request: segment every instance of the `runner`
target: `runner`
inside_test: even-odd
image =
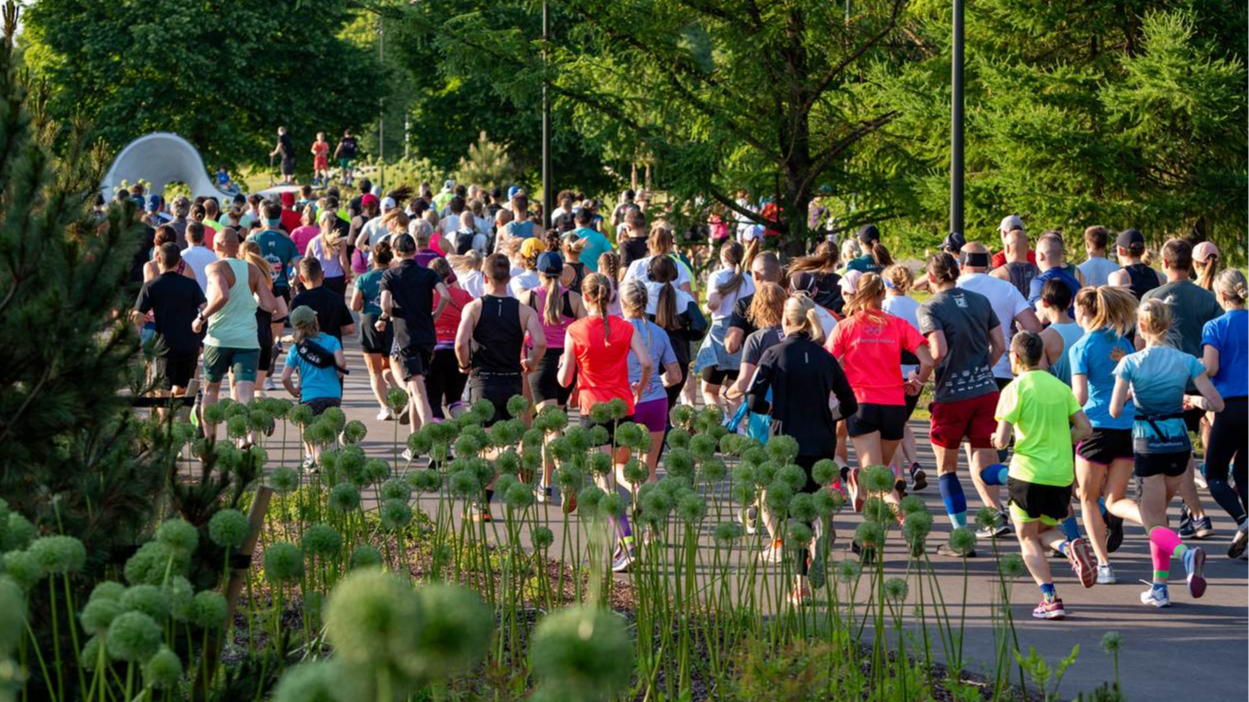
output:
[[[1176,335],[1178,349],[1199,359],[1202,355],[1202,332],[1206,323],[1221,316],[1223,312],[1214,295],[1191,281],[1192,247],[1186,240],[1172,239],[1163,246],[1162,255],[1166,283],[1144,294],[1142,301],[1154,299],[1164,302],[1169,309],[1172,322],[1172,334]],[[1211,520],[1205,513],[1195,483],[1196,460],[1191,460],[1180,489],[1184,502],[1179,531],[1181,538],[1205,539],[1215,535]],[[1189,432],[1200,434],[1200,424],[1205,412],[1195,407],[1184,410],[1184,422]],[[1186,389],[1188,395],[1196,395],[1195,386],[1190,382]],[[1136,343],[1138,350],[1144,347],[1145,341],[1138,336]]]
[[[612,244],[604,235],[592,227],[594,213],[589,207],[581,207],[574,215],[576,227],[571,234],[586,242],[580,254],[584,260],[583,264],[589,272],[598,272],[597,262],[602,255],[612,250]]]
[[[238,257],[240,243],[236,231],[227,229],[216,240],[216,252],[221,260],[209,265],[207,271],[209,286],[206,305],[195,319],[192,328],[197,335],[207,330],[204,340],[204,374],[207,385],[203,400],[204,408],[218,402],[221,383],[227,373],[232,371],[238,401],[245,404],[252,400],[259,357],[258,333],[255,312],[258,306],[271,312],[277,309],[276,301],[268,286],[262,285],[262,276],[267,273]],[[216,438],[216,425],[206,425],[207,438]]]
[[[1200,361],[1179,349],[1166,345],[1173,321],[1169,307],[1158,298],[1143,301],[1138,312],[1138,339],[1146,341],[1146,348],[1121,359],[1114,372],[1116,379],[1110,409],[1111,417],[1122,417],[1130,391],[1136,408],[1133,430],[1134,472],[1141,481],[1140,501],[1136,511],[1125,505],[1121,514],[1145,527],[1149,537],[1154,570],[1152,587],[1141,594],[1142,603],[1162,608],[1170,605],[1167,582],[1171,557],[1179,557],[1184,565],[1191,596],[1199,599],[1204,593],[1207,584],[1203,576],[1205,553],[1200,547],[1188,547],[1182,543],[1179,535],[1167,528],[1166,506],[1180,490],[1191,456],[1191,446],[1184,420],[1185,388],[1190,379],[1213,412],[1223,411],[1223,400],[1211,383]]]
[[[959,253],[960,261],[960,275],[956,283],[959,288],[978,293],[989,300],[1005,339],[1017,330],[1035,332],[1041,332],[1041,323],[1026,299],[1010,282],[989,274],[988,266],[990,259],[988,251],[982,244],[974,242],[963,245]],[[999,391],[1013,379],[1010,359],[1006,353],[993,365],[993,374]],[[1009,519],[1004,519],[1003,524],[1009,523]]]
[[[345,130],[335,149],[335,157],[338,161],[340,168],[340,178],[347,187],[352,185],[354,175],[353,170],[354,160],[357,154],[358,146],[356,138],[352,135],[350,130]]]
[[[279,157],[279,166],[283,184],[292,184],[295,170],[295,153],[293,145],[285,127],[279,126],[277,132],[278,136],[276,145],[270,154],[270,158]]]
[[[321,230],[317,218],[317,208],[315,203],[309,203],[302,208],[301,215],[301,221],[302,225],[291,232],[290,237],[295,244],[301,256],[306,255],[308,244],[320,234]]]
[[[191,270],[202,291],[207,291],[207,279],[206,270],[208,265],[217,260],[216,254],[208,247],[204,245],[202,226],[187,229],[187,247],[181,251],[182,258]]]
[[[296,306],[289,315],[294,329],[293,344],[286,357],[282,378],[283,385],[289,394],[297,398],[301,404],[310,408],[317,417],[331,407],[340,407],[342,398],[342,381],[347,371],[343,348],[339,339],[320,330],[317,312],[306,306]],[[305,456],[303,465],[306,470],[320,460],[320,446],[304,441]],[[292,380],[297,372],[299,379],[298,386]]]
[[[290,302],[290,310],[302,306],[310,307],[317,315],[319,330],[341,341],[344,335],[350,336],[355,333],[354,320],[341,292],[331,289],[325,285],[324,273],[317,258],[310,257],[299,260],[299,275],[303,290]]]
[[[1035,307],[1040,297],[1042,286],[1050,279],[1058,279],[1070,289],[1072,299],[1084,283],[1078,269],[1065,262],[1065,250],[1062,236],[1056,232],[1047,232],[1037,243],[1037,265],[1040,272],[1029,284],[1028,302]],[[1068,314],[1073,314],[1074,310],[1069,310]]]
[[[648,241],[648,255],[630,263],[623,278],[623,283],[638,277],[644,283],[651,283],[652,262],[660,258],[669,258],[674,263],[677,273],[674,279],[674,287],[692,296],[692,276],[688,267],[680,261],[674,251],[674,239],[670,229],[661,222],[653,225]]]
[[[339,235],[337,226],[338,218],[334,211],[327,208],[319,217],[320,226],[318,235],[309,242],[307,248],[307,258],[318,260],[323,274],[323,284],[329,290],[335,293],[341,298],[346,294],[351,267],[345,239]]]
[[[1158,271],[1143,262],[1146,252],[1145,239],[1137,229],[1129,229],[1120,233],[1116,239],[1116,253],[1121,266],[1121,270],[1111,273],[1108,277],[1108,284],[1128,287],[1138,300],[1142,300],[1145,294],[1166,282],[1166,278]]]
[[[396,378],[400,380],[409,397],[408,414],[412,432],[432,421],[433,417],[425,388],[424,377],[429,373],[436,340],[434,322],[451,299],[449,291],[433,271],[417,265],[413,260],[416,250],[415,241],[406,232],[394,236],[393,250],[399,261],[383,273],[379,286],[383,313],[374,327],[381,333],[392,319],[394,324],[391,355],[392,369]],[[434,307],[433,296],[436,290],[439,296],[438,307]],[[411,460],[411,453],[404,457]]]
[[[356,278],[351,301],[351,309],[360,314],[362,354],[369,374],[370,386],[379,406],[378,419],[384,421],[393,420],[397,418],[386,400],[388,389],[395,379],[386,361],[393,344],[393,327],[383,324],[379,330],[378,321],[382,315],[380,282],[393,257],[389,244],[381,242],[374,246],[371,258],[373,268]],[[399,417],[402,422],[407,417]]]
[[[626,231],[623,237],[618,231],[617,240],[622,266],[626,269],[630,268],[635,261],[645,258],[648,254],[648,234],[646,229],[647,221],[646,217],[640,209],[634,208],[625,213],[624,224]]]
[[[1040,270],[1035,263],[1029,240],[1022,228],[1003,233],[1004,251],[1000,255],[1003,263],[995,264],[990,275],[1008,282],[1026,299],[1030,291],[1032,280],[1040,274]],[[1009,361],[1005,361],[1005,367],[1009,370]]]
[[[613,290],[611,283],[601,274],[590,274],[583,282],[583,295],[587,316],[574,322],[566,331],[564,345],[565,352],[559,370],[559,383],[569,388],[576,379],[578,386],[578,405],[581,426],[591,429],[598,425],[592,417],[592,407],[620,398],[627,408],[625,417],[603,424],[611,437],[620,424],[634,420],[636,409],[649,387],[654,364],[643,338],[634,332],[634,325],[608,315],[607,304]],[[631,565],[634,558],[632,534],[626,510],[617,518],[618,551],[611,568],[615,572],[625,572]],[[615,468],[610,475],[595,475],[595,481],[602,490],[610,493],[616,491],[617,478],[622,480],[621,468],[629,461],[629,448],[619,448],[613,458]],[[631,353],[641,368],[637,381],[631,381],[628,360]],[[599,449],[610,452],[610,445],[604,444]]]
[[[867,224],[860,228],[856,236],[864,253],[856,258],[848,261],[846,265],[847,271],[853,271],[879,273],[894,262],[888,251],[880,242],[881,235],[877,227],[873,224]]]
[[[523,299],[528,306],[536,312],[546,343],[546,352],[527,379],[535,410],[542,410],[549,406],[566,407],[572,389],[561,387],[558,381],[558,372],[564,352],[564,339],[567,328],[586,314],[580,295],[561,285],[560,278],[564,271],[564,264],[558,253],[547,251],[538,256],[537,267],[541,281],[541,286],[527,292]],[[543,477],[543,486],[549,488],[549,470]]]
[[[886,295],[883,279],[877,273],[866,273],[846,305],[846,316],[835,328],[825,347],[839,362],[854,391],[858,411],[847,415],[843,409],[850,438],[854,445],[859,467],[850,469],[848,483],[850,499],[855,512],[860,512],[866,497],[865,490],[860,489],[858,477],[861,470],[871,466],[892,464],[896,449],[903,438],[907,417],[905,396],[917,396],[933,370],[933,360],[924,337],[902,319],[883,312],[881,308]],[[901,374],[902,351],[909,352],[919,359],[919,368],[906,377]],[[896,488],[884,498],[900,508],[901,496]],[[904,487],[906,481],[900,476],[896,476]]]
[[[835,395],[844,415],[854,415],[858,408],[854,392],[836,359],[822,348],[823,332],[815,311],[815,302],[804,296],[795,296],[785,303],[781,324],[786,339],[764,352],[748,391],[747,400],[751,411],[772,416],[772,435],[787,434],[798,443],[798,455],[793,461],[805,470],[807,480],[800,492],[814,493],[821,487],[811,475],[812,468],[820,459],[832,459],[836,452],[837,436],[829,398]],[[807,579],[809,563],[805,553],[797,558],[796,583],[786,599],[794,606],[806,603],[812,595]],[[816,529],[831,537],[831,520],[824,524],[817,524]],[[816,543],[822,539],[812,539],[811,545],[817,558],[824,552]],[[774,551],[783,546],[774,540],[770,548]]]
[[[648,296],[648,317],[667,332],[680,369],[680,383],[666,388],[670,408],[674,407],[689,375],[692,343],[701,340],[707,331],[707,322],[694,298],[682,289],[677,288],[678,268],[674,260],[665,254],[649,258],[650,265],[645,278],[635,277],[646,285]],[[631,282],[627,275],[622,285]]]
[[[840,259],[837,246],[834,242],[826,240],[819,244],[812,255],[794,259],[790,264],[788,270],[790,275],[797,272],[809,272],[814,276],[817,293],[811,296],[815,302],[839,315],[843,313],[844,303],[840,282],[842,277],[837,273]]]
[[[1108,259],[1106,255],[1110,233],[1104,226],[1089,226],[1085,231],[1083,236],[1087,258],[1085,262],[1080,264],[1078,268],[1083,278],[1085,286],[1099,287],[1108,283],[1109,275],[1120,269],[1119,265]]]
[[[1123,502],[1133,467],[1131,430],[1136,409],[1129,398],[1119,417],[1112,417],[1109,410],[1114,384],[1114,370],[1120,360],[1134,350],[1126,335],[1135,325],[1136,300],[1127,290],[1114,286],[1082,289],[1076,300],[1077,320],[1086,333],[1068,352],[1071,367],[1073,391],[1093,426],[1092,434],[1077,446],[1076,467],[1083,521],[1098,561],[1097,584],[1113,584],[1117,580],[1109,561],[1109,554],[1117,551],[1123,540],[1123,518],[1133,518],[1131,510],[1123,511]],[[1104,496],[1105,512],[1098,507]]]
[[[1026,261],[1035,264],[1036,262],[1034,252],[1028,249],[1028,236],[1021,236],[1026,246],[1016,251],[1018,258],[1012,260],[1008,255],[1007,250],[1016,233],[1023,235],[1025,231],[1024,223],[1018,215],[1008,215],[1002,219],[999,225],[998,232],[1004,246],[1004,250],[993,255],[991,262],[992,267],[996,269],[1006,265],[1008,260]],[[1021,294],[1027,295],[1027,290],[1022,290]],[[960,248],[966,241],[959,244]]]
[[[680,383],[680,369],[668,335],[663,329],[647,318],[646,311],[649,299],[645,284],[635,280],[624,285],[621,297],[624,318],[634,327],[635,335],[640,335],[658,371],[650,375],[648,384],[635,408],[634,421],[645,428],[650,433],[651,443],[646,458],[650,482],[657,480],[657,464],[662,449],[668,418],[668,397],[665,386]],[[633,386],[642,378],[642,366],[636,355],[629,353],[629,382]]]
[[[257,384],[265,391],[277,390],[273,380],[273,372],[275,367],[274,338],[272,331],[275,321],[280,328],[287,319],[288,309],[285,300],[280,297],[274,297],[275,307],[271,310],[258,303],[256,311],[257,329],[257,339],[260,346],[260,352],[257,367]],[[261,256],[258,243],[248,240],[241,245],[242,257],[262,271],[268,270],[268,262]],[[261,283],[272,292],[272,280],[265,276]]]
[[[1084,334],[1083,328],[1067,313],[1072,301],[1072,294],[1069,288],[1060,281],[1051,279],[1043,285],[1037,307],[1042,321],[1048,325],[1040,334],[1044,347],[1041,366],[1065,384],[1071,386],[1072,365],[1069,358],[1069,352],[1072,347]]]
[[[291,296],[288,272],[296,267],[301,258],[293,241],[281,229],[282,206],[272,202],[266,202],[262,207],[263,218],[262,229],[251,234],[247,239],[258,243],[261,254],[269,264],[268,273],[271,279],[273,295],[284,299],[289,310]],[[282,328],[276,321],[272,328],[273,338],[280,339]],[[279,354],[281,346],[279,342],[276,346]]]
[[[965,527],[967,523],[965,495],[957,476],[958,448],[965,440],[970,444],[973,479],[997,459],[991,443],[994,426],[993,414],[998,398],[992,368],[1004,350],[1003,331],[988,299],[978,293],[957,288],[957,263],[950,254],[942,253],[928,257],[927,278],[933,295],[919,310],[920,331],[927,337],[929,350],[936,364],[934,398],[931,407],[931,441],[938,465],[939,485],[946,510],[954,527]],[[984,503],[1001,513],[1002,507],[998,495],[974,479],[975,485]],[[938,555],[961,556],[942,543],[937,549]],[[966,556],[975,557],[974,550]]]
[[[329,157],[330,147],[325,138],[325,132],[318,132],[316,139],[310,150],[314,157],[314,185],[324,186],[328,184],[329,176]]]
[[[580,294],[582,282],[587,273],[588,267],[581,259],[590,243],[589,239],[579,237],[573,232],[568,232],[562,235],[559,248],[564,260],[564,269],[561,275],[561,281],[569,290]],[[588,272],[596,272],[592,270]]]
[[[734,354],[741,350],[744,340],[758,328],[751,321],[750,311],[753,300],[753,295],[746,295],[738,298],[734,304],[726,332],[724,345],[727,353]],[[765,252],[755,257],[750,266],[752,283],[757,290],[765,283],[780,283],[783,271],[776,255],[771,252]]]
[[[706,308],[711,315],[711,326],[695,359],[694,372],[700,375],[702,382],[702,396],[706,406],[717,405],[725,408],[728,414],[732,413],[731,402],[721,398],[721,388],[736,381],[741,360],[740,352],[731,354],[725,349],[724,342],[728,330],[732,311],[738,300],[754,294],[755,290],[753,281],[742,269],[743,246],[738,242],[727,239],[720,249],[720,259],[721,267],[710,275],[707,282],[708,292]]]
[[[884,312],[902,319],[918,332],[919,328],[918,314],[919,303],[909,296],[914,280],[911,271],[904,265],[896,264],[885,269],[882,275],[888,292],[881,307]],[[910,425],[910,420],[918,404],[921,395],[906,393],[904,398],[906,405],[906,422],[902,441],[895,456],[894,471],[906,467],[911,483],[911,490],[918,491],[927,488],[927,475],[919,463],[915,437]],[[918,371],[918,358],[911,358],[912,354],[903,353],[901,371],[904,378],[909,377],[912,372]]]
[[[1072,446],[1091,434],[1091,425],[1069,388],[1040,368],[1045,345],[1038,334],[1023,331],[1014,337],[1010,353],[1015,379],[1002,391],[996,407],[997,426],[993,444],[1001,450],[1009,445],[1013,428],[1015,443],[1009,470],[1008,486],[1010,512],[1025,564],[1041,591],[1041,600],[1032,615],[1040,619],[1061,619],[1067,615],[1062,601],[1057,596],[1046,552],[1047,545],[1066,556],[1077,578],[1086,589],[1095,585],[1096,572],[1092,552],[1086,540],[1079,537],[1070,540],[1057,525],[1068,515],[1074,478]]]
[[[459,256],[453,254],[446,257],[456,275],[460,286],[475,299],[479,298],[484,295],[485,287],[484,278],[482,271],[483,256],[475,250],[471,250],[466,254]]]
[[[464,309],[474,300],[473,296],[459,285],[458,279],[447,260],[435,257],[428,266],[439,276],[450,292],[452,299],[435,320],[436,343],[430,373],[425,380],[432,414],[436,422],[456,417],[463,411],[463,395],[468,379],[466,375],[460,372],[455,350],[455,342]],[[440,300],[440,296],[435,296],[435,306]]]
[[[1193,264],[1196,274],[1195,283],[1200,287],[1211,292],[1215,292],[1215,281],[1221,269],[1219,252],[1216,246],[1207,240],[1193,246]]]
[[[1228,552],[1230,558],[1245,558],[1248,542],[1246,530],[1246,493],[1249,486],[1249,435],[1244,431],[1249,421],[1249,319],[1244,306],[1249,295],[1244,274],[1236,269],[1226,269],[1215,279],[1214,288],[1220,304],[1226,311],[1223,315],[1206,323],[1202,329],[1203,363],[1216,389],[1224,399],[1224,410],[1215,414],[1205,452],[1205,476],[1211,495],[1237,524],[1237,531]],[[1235,485],[1234,489],[1228,485],[1229,466]]]
[[[191,380],[195,375],[201,347],[199,336],[192,330],[192,324],[207,301],[203,292],[195,282],[177,270],[182,257],[169,229],[169,241],[165,241],[156,250],[156,262],[161,270],[159,275],[144,282],[135,303],[135,320],[141,328],[147,315],[151,312],[156,343],[156,371],[164,389],[176,396],[183,396]]]

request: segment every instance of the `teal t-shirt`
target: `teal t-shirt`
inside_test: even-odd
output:
[[[267,229],[251,235],[250,239],[258,244],[261,254],[271,266],[270,274],[275,292],[281,292],[289,289],[288,272],[294,261],[300,257],[298,249],[294,242],[288,236],[277,230]]]
[[[300,401],[305,403],[311,400],[323,398],[331,398],[342,399],[342,388],[335,367],[320,368],[304,360],[298,353],[297,345],[292,345],[287,353],[286,364],[295,368],[299,378]],[[331,353],[342,350],[342,344],[334,337],[322,332],[312,341]]]
[[[1140,454],[1171,454],[1191,451],[1191,444],[1183,417],[1183,398],[1189,381],[1201,375],[1206,369],[1196,357],[1170,346],[1150,346],[1143,350],[1124,357],[1114,371],[1115,376],[1130,382],[1136,408],[1136,414],[1132,432],[1134,451]]]
[[[382,315],[380,304],[380,284],[384,270],[374,268],[359,276],[355,282],[356,289],[360,291],[364,302],[363,313],[369,315]]]
[[[612,250],[612,244],[602,233],[590,228],[579,228],[573,232],[580,238],[588,241],[580,256],[581,261],[590,272],[598,272],[598,260],[602,254]]]

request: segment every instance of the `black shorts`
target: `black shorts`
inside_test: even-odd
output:
[[[706,383],[712,385],[725,385],[727,381],[736,381],[739,375],[739,369],[722,369],[717,366],[709,366],[702,369],[700,372],[701,379]]]
[[[1013,382],[1013,378],[1001,378],[995,377],[995,382],[997,386],[999,393],[1004,390],[1006,386]]]
[[[156,367],[163,380],[165,389],[172,389],[173,387],[186,388],[190,381],[194,377],[199,361],[199,353],[193,354],[170,354],[158,358]]]
[[[847,428],[849,436],[855,437],[879,431],[882,440],[891,441],[897,441],[903,438],[908,414],[905,405],[884,405],[869,403],[859,404],[857,413],[846,418]]]
[[[560,407],[566,406],[572,391],[571,385],[567,388],[561,386],[558,381],[558,371],[563,355],[563,349],[548,349],[539,362],[535,371],[526,377],[534,404],[546,401],[555,400]]]
[[[906,419],[908,422],[917,407],[921,394],[911,395],[906,393],[905,397]]]
[[[370,354],[387,354],[393,345],[393,323],[386,323],[384,331],[377,331],[375,325],[380,315],[368,314],[361,314],[361,330],[360,339],[363,352]]]
[[[274,347],[274,338],[271,324],[258,323],[258,339],[260,347],[260,352],[258,364],[258,371],[267,373],[271,373],[274,367],[274,359],[273,355]]]
[[[285,176],[294,175],[295,171],[295,162],[294,158],[281,158],[280,165],[281,174]]]
[[[1025,514],[1032,520],[1039,520],[1048,524],[1057,524],[1069,515],[1072,490],[1071,485],[1059,487],[1029,482],[1009,477],[1007,483],[1010,504]]]
[[[287,285],[279,289],[275,287],[272,290],[273,295],[284,300],[289,311],[289,305],[292,298],[291,291]],[[286,317],[271,320],[273,323],[284,322],[286,321]]]
[[[315,398],[300,403],[312,409],[314,416],[319,416],[331,407],[341,407],[341,398],[325,398]]]
[[[430,368],[433,354],[433,347],[420,344],[416,344],[406,347],[400,348],[394,353],[393,357],[398,363],[402,372],[402,380],[407,381],[414,377],[427,375]]]
[[[469,377],[468,386],[470,404],[474,404],[482,400],[488,400],[494,407],[494,415],[482,425],[488,427],[496,423],[511,418],[506,408],[509,401],[513,396],[521,395],[523,391],[522,376],[493,376],[485,377],[474,375]]]
[[[607,442],[597,445],[610,445],[613,439],[617,427],[621,424],[628,422],[632,422],[634,419],[633,415],[629,415],[617,420],[610,420],[604,423],[595,422],[588,413],[580,415],[579,423],[581,427],[588,429],[592,429],[597,426],[602,426],[607,429],[609,438]]]
[[[1076,450],[1079,457],[1090,463],[1109,467],[1115,460],[1132,459],[1134,454],[1131,429],[1099,429],[1095,428],[1090,436],[1077,445]]]
[[[1181,452],[1179,453],[1153,454],[1134,454],[1134,475],[1143,478],[1158,475],[1164,475],[1168,477],[1175,477],[1183,475],[1187,468],[1191,456],[1191,452]]]

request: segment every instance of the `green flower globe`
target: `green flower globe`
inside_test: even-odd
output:
[[[893,473],[885,466],[877,465],[868,467],[863,473],[862,482],[869,492],[878,493],[887,493],[893,491],[895,480]]]
[[[361,420],[352,420],[347,423],[342,432],[345,442],[351,444],[356,444],[363,440],[367,435],[368,431],[366,426]]]
[[[520,482],[514,482],[507,490],[505,495],[503,495],[503,499],[507,507],[515,511],[520,511],[525,509],[534,503],[535,499],[534,492],[530,485]]]
[[[386,393],[386,401],[387,405],[392,411],[397,412],[406,411],[408,407],[408,395],[406,391],[399,387],[393,387]]]
[[[744,532],[741,526],[735,522],[723,522],[716,525],[714,532],[715,541],[721,544],[726,545],[736,542],[741,538]]]
[[[380,482],[389,478],[391,474],[391,469],[389,463],[377,457],[366,460],[362,471],[365,482]]]
[[[765,499],[767,505],[772,511],[777,518],[783,518],[787,516],[789,504],[794,495],[794,491],[784,481],[776,480],[767,487]]]
[[[926,512],[913,512],[906,515],[902,529],[904,539],[913,547],[917,548],[923,545],[933,525],[933,516]]]
[[[172,550],[160,541],[149,541],[141,546],[127,561],[124,568],[124,574],[127,581],[133,585],[143,583],[157,585],[164,582],[167,572],[171,575],[185,575],[190,562],[189,554]]]
[[[328,503],[330,510],[339,514],[344,514],[356,510],[360,503],[360,495],[358,490],[352,485],[348,483],[340,483],[331,489],[328,499]]]
[[[780,465],[784,465],[793,461],[797,456],[799,447],[796,440],[792,437],[785,435],[770,437],[767,443],[765,449],[769,457],[774,461]]]
[[[800,549],[805,549],[811,542],[814,537],[814,533],[811,527],[804,523],[795,523],[790,526],[788,535],[787,546],[794,547]]]
[[[114,581],[102,581],[94,587],[89,596],[89,601],[94,601],[102,599],[116,600],[120,600],[126,590],[126,586],[121,583]]]
[[[599,511],[605,518],[612,519],[616,518],[624,514],[626,507],[624,499],[618,493],[605,493],[599,501],[598,505]]]
[[[398,531],[406,527],[411,521],[413,514],[412,509],[405,500],[386,500],[380,508],[380,520],[382,528],[389,531]]]
[[[224,401],[211,405],[205,406],[202,411],[202,416],[205,423],[209,425],[216,425],[225,420],[226,413]],[[308,410],[310,415],[312,410]]]
[[[623,399],[617,397],[607,402],[610,413],[610,419],[614,420],[618,420],[622,419],[629,414],[628,405]]]
[[[1105,652],[1112,653],[1120,651],[1123,643],[1122,636],[1118,631],[1108,631],[1103,636],[1101,640],[1101,646]]]
[[[407,581],[400,577],[377,569],[361,569],[349,572],[331,592],[324,611],[326,634],[338,657],[347,664],[373,670],[380,666],[394,666],[397,660],[413,655],[416,651],[411,636],[421,628],[420,609],[416,595]]]
[[[466,469],[458,471],[451,475],[449,482],[449,487],[453,495],[463,498],[474,498],[478,496],[481,491],[481,486],[474,472]]]
[[[714,457],[709,459],[701,461],[701,470],[703,479],[710,483],[718,483],[726,477],[728,469],[723,460]]]
[[[553,544],[554,536],[552,530],[547,527],[541,526],[534,529],[532,535],[532,541],[535,549],[541,551],[545,551]]]
[[[841,583],[853,583],[859,578],[862,572],[862,566],[857,560],[846,559],[838,562],[835,571],[835,576]]]
[[[86,553],[85,548],[80,540],[67,536],[49,536],[39,538],[32,542],[26,550],[38,563],[41,569],[47,574],[63,574],[74,573],[81,570],[86,560]]]
[[[355,689],[368,686],[361,685],[350,666],[345,666],[335,659],[331,658],[302,663],[289,669],[284,673],[273,690],[272,702],[348,702],[373,698],[374,694],[364,689]]]
[[[408,482],[411,487],[418,492],[423,493],[432,493],[436,492],[441,488],[442,480],[442,475],[438,471],[430,469],[422,469],[414,471],[408,475]]]
[[[807,472],[802,468],[794,464],[788,464],[783,466],[778,470],[774,479],[785,483],[792,491],[797,492],[802,490],[807,485]]]
[[[307,528],[301,542],[302,549],[308,556],[316,556],[326,559],[337,556],[343,544],[343,538],[336,529],[326,524],[315,524]]]
[[[612,418],[612,412],[610,406],[606,403],[601,402],[592,406],[590,412],[590,418],[593,423],[598,424],[606,424],[610,422]]]
[[[604,492],[596,486],[591,485],[586,487],[579,492],[577,497],[578,511],[584,518],[591,518],[596,512],[599,503],[604,496]]]
[[[821,517],[827,517],[839,511],[845,502],[841,492],[826,485],[814,494],[813,499],[817,514]]]
[[[903,515],[909,515],[918,512],[928,512],[927,507],[921,498],[916,495],[908,495],[901,500],[901,511]]]
[[[173,689],[177,688],[183,673],[182,663],[175,652],[163,646],[143,665],[143,677],[146,684],[157,689]]]
[[[221,593],[209,590],[196,594],[193,600],[192,613],[192,622],[200,628],[211,630],[219,628],[225,623],[228,611],[226,600]]]
[[[506,407],[508,414],[514,418],[519,418],[526,414],[529,408],[529,401],[521,395],[513,395],[507,402]]]
[[[396,499],[405,501],[409,499],[411,495],[411,488],[406,482],[393,478],[386,481],[381,487],[379,494],[383,500],[387,500]]]
[[[490,607],[486,606],[475,592],[456,585],[444,584],[428,584],[416,592],[419,627],[412,631],[413,655],[400,657],[400,665],[411,677],[424,681],[438,680],[468,672],[477,667],[488,648],[494,625],[494,614]]]
[[[885,597],[890,601],[896,603],[900,603],[905,601],[908,594],[908,583],[902,578],[894,577],[886,580],[884,584]]]
[[[694,524],[701,521],[705,517],[706,511],[706,500],[700,495],[693,493],[689,493],[684,495],[677,501],[676,512],[679,519],[686,524]]]
[[[829,485],[839,478],[839,468],[835,461],[828,459],[820,459],[811,467],[811,474],[814,481],[820,485]]]
[[[590,474],[594,475],[603,476],[610,474],[613,468],[613,464],[612,457],[606,453],[596,451],[589,454],[586,467]]]
[[[593,426],[589,433],[590,439],[593,445],[598,446],[608,445],[611,437],[605,425]]]
[[[951,531],[949,538],[948,545],[954,552],[966,557],[973,553],[975,549],[977,540],[974,532],[965,527],[959,527]]]
[[[25,549],[34,539],[37,533],[36,529],[32,523],[21,514],[17,512],[10,512],[7,517],[5,528],[0,536],[0,541],[6,551],[19,550]]]
[[[85,670],[94,671],[99,664],[101,651],[105,646],[105,641],[103,635],[96,635],[90,637],[84,645],[78,657],[78,663]]]
[[[345,413],[340,407],[330,407],[323,412],[321,416],[321,421],[325,422],[333,431],[336,434],[344,430],[347,421]]]
[[[162,638],[161,626],[150,616],[142,612],[132,611],[117,616],[110,624],[106,638],[106,646],[109,656],[114,659],[134,663],[143,663],[155,655],[161,646]]]
[[[706,434],[698,434],[691,438],[689,446],[689,452],[697,459],[701,461],[710,459],[714,456],[717,448],[717,440]]]
[[[982,529],[991,529],[997,526],[999,517],[998,512],[992,508],[987,506],[979,508],[975,520],[976,525]]]
[[[692,441],[692,436],[688,431],[682,428],[674,427],[669,433],[667,439],[667,444],[670,449],[688,449]]]
[[[234,509],[223,509],[215,514],[209,521],[208,528],[209,539],[215,544],[223,548],[235,548],[241,545],[249,535],[250,527],[246,517],[241,511]]]
[[[384,561],[381,552],[376,548],[368,544],[361,544],[354,548],[349,559],[349,563],[350,569],[355,570],[374,568],[380,567]]]
[[[879,496],[874,496],[868,498],[865,502],[863,508],[864,519],[877,522],[883,525],[890,523],[895,519],[893,507]]]
[[[162,588],[170,604],[170,614],[176,622],[189,622],[193,617],[193,605],[194,591],[193,587],[187,578],[180,576],[173,576]]]
[[[1011,579],[1020,577],[1026,573],[1026,567],[1022,558],[1018,553],[1011,553],[1004,556],[999,563],[999,571],[1003,577]]]
[[[154,585],[144,584],[130,586],[122,597],[120,603],[125,610],[141,612],[159,621],[169,617],[171,604],[168,595],[160,588]]]
[[[414,456],[428,456],[432,450],[433,444],[430,432],[426,431],[423,426],[422,430],[409,435],[406,441],[406,447],[411,451]]]
[[[632,458],[622,467],[622,475],[625,480],[636,487],[648,480],[649,476],[649,470],[646,464],[636,458]]]
[[[670,450],[664,458],[664,465],[667,470],[668,475],[674,477],[683,477],[692,478],[694,474],[694,457],[691,451],[684,449],[675,448]]]
[[[293,468],[286,466],[280,466],[275,468],[268,478],[268,485],[276,492],[280,494],[287,494],[293,492],[299,487],[300,481],[299,475]]]
[[[514,475],[519,473],[521,468],[521,456],[511,449],[498,454],[495,459],[495,468],[501,475],[505,475],[509,474]]]
[[[266,580],[275,585],[283,585],[292,583],[300,579],[304,573],[304,557],[302,551],[292,544],[285,542],[274,542],[265,549],[263,561]]]
[[[793,518],[806,523],[814,521],[819,515],[816,507],[814,495],[809,493],[800,493],[794,495],[789,504],[789,513]]]
[[[854,541],[861,547],[865,549],[883,547],[885,539],[885,530],[879,522],[871,521],[864,521],[858,525],[855,531]]]
[[[694,415],[694,409],[687,405],[679,404],[670,410],[669,415],[671,423],[676,427],[682,427],[683,430],[688,430],[693,421]]]
[[[228,437],[233,440],[241,439],[247,436],[251,429],[247,415],[236,415],[226,419],[226,432]]]
[[[190,554],[194,552],[198,545],[199,534],[197,528],[182,519],[171,519],[162,523],[157,529],[155,535],[157,540],[174,552],[179,553]]]
[[[604,702],[617,696],[626,689],[633,669],[633,649],[623,619],[610,612],[586,606],[579,606],[558,611],[541,620],[535,630],[530,656],[532,669],[539,682],[540,689],[552,699],[575,700],[579,702]]]
[[[100,598],[88,602],[81,612],[79,617],[83,630],[92,635],[101,635],[105,634],[113,620],[125,612],[126,608],[117,600]]]

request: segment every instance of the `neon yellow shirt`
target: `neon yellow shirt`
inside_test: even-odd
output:
[[[996,420],[1009,422],[1014,426],[1015,446],[1008,474],[1012,478],[1037,484],[1064,487],[1074,482],[1074,463],[1069,418],[1081,409],[1071,389],[1060,380],[1046,371],[1032,370],[1020,375],[1002,390],[995,413]]]

